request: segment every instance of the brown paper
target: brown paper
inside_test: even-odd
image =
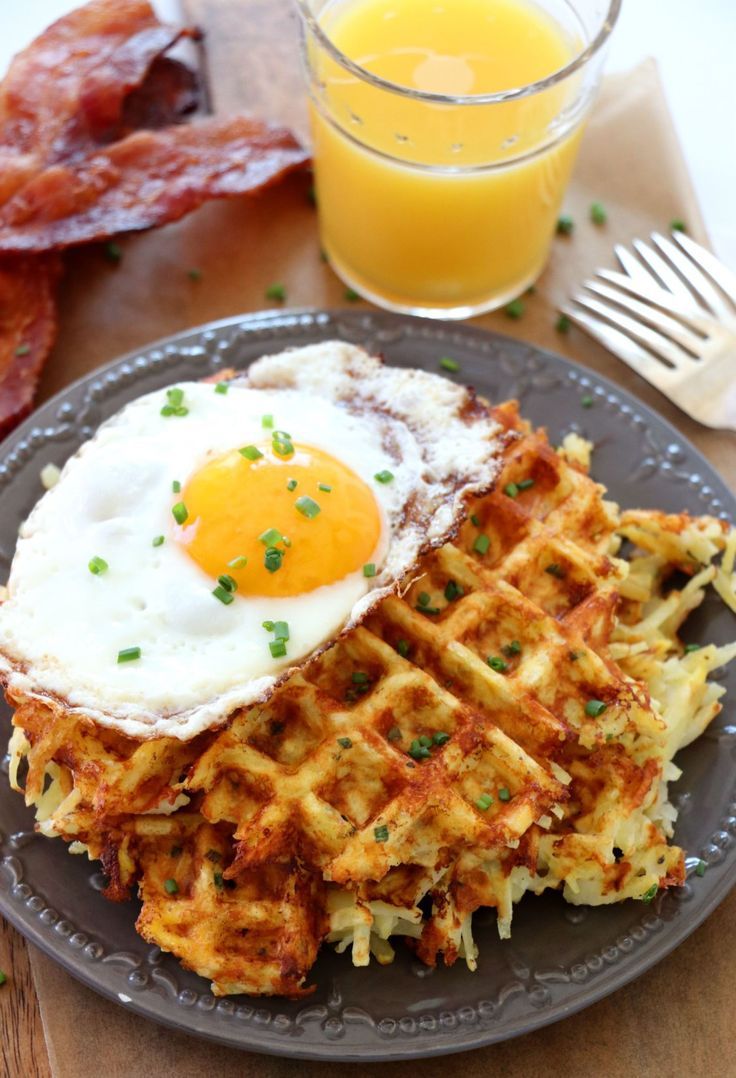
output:
[[[344,287],[320,259],[315,212],[307,197],[308,177],[297,177],[259,197],[208,206],[181,223],[122,241],[123,261],[115,268],[94,248],[71,254],[63,290],[60,339],[42,384],[42,399],[101,363],[162,336],[213,319],[264,307],[264,289],[275,280],[285,283],[289,306],[343,306]],[[587,130],[566,207],[577,221],[573,237],[556,239],[550,263],[518,322],[500,312],[477,319],[477,324],[557,350],[614,379],[656,408],[693,440],[736,487],[736,437],[699,428],[623,365],[576,330],[563,337],[554,328],[557,306],[596,265],[613,265],[612,246],[682,218],[695,238],[704,239],[702,222],[673,132],[653,62],[607,81]],[[732,896],[691,939],[640,981],[567,1021],[512,1042],[480,1050],[451,1065],[441,1060],[384,1065],[385,1076],[441,1076],[449,1066],[461,1066],[469,1078],[488,1074],[580,1077],[598,1073],[611,1078],[667,1073],[723,1074],[731,1055],[732,945],[736,932],[736,896]],[[169,1032],[94,995],[34,949],[32,961],[53,1073],[58,1078],[147,1078],[154,1075],[210,1073],[268,1078],[374,1074],[368,1066],[284,1061],[225,1049]],[[282,0],[190,0],[189,6],[206,29],[213,101],[223,111],[246,105],[298,126],[304,107],[294,50],[294,26]],[[599,228],[588,221],[588,205],[597,198],[607,206],[609,223]],[[201,269],[201,281],[191,281],[187,271]]]

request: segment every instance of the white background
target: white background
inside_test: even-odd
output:
[[[736,0],[624,0],[622,13],[613,36],[608,62],[608,70],[625,70],[650,55],[657,58],[674,122],[715,251],[736,270]],[[54,19],[77,4],[68,0],[0,0],[0,71],[4,71],[11,56]],[[162,17],[177,20],[180,12],[178,0],[154,0],[154,6]]]

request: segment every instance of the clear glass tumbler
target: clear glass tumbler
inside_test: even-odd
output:
[[[301,18],[302,45],[310,101],[316,190],[322,245],[335,270],[349,286],[384,308],[430,317],[463,318],[501,306],[528,288],[543,269],[583,129],[598,84],[605,48],[622,0],[536,0],[533,6],[544,33],[554,33],[565,48],[563,63],[543,78],[488,93],[465,92],[482,57],[468,52],[468,59],[426,47],[427,27],[417,32],[418,46],[394,51],[397,70],[403,70],[409,54],[416,81],[441,82],[453,93],[400,84],[371,69],[371,56],[352,58],[336,44],[334,29],[360,3],[368,38],[380,30],[377,20],[395,17],[389,0],[296,0]],[[439,13],[454,0],[426,0]],[[526,0],[500,0],[505,10]],[[374,14],[365,6],[375,1],[382,8]],[[489,12],[498,0],[487,0]]]

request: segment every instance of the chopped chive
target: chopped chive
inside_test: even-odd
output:
[[[268,286],[265,291],[265,298],[270,300],[282,302],[286,299],[286,291],[285,287],[282,283],[276,282]]]
[[[274,425],[274,419],[272,414],[264,414],[261,419],[261,425],[263,429],[272,429]]]
[[[274,633],[275,639],[287,641],[290,639],[289,624],[285,621],[273,621],[271,630]]]
[[[259,541],[268,547],[272,547],[283,540],[283,537],[279,530],[274,528],[269,528],[259,535]]]
[[[512,657],[520,654],[522,649],[519,640],[513,640],[508,644],[503,646],[501,650],[506,657]]]
[[[166,393],[168,401],[172,406],[177,407],[183,403],[184,395],[184,391],[179,387],[173,387],[166,390]]]
[[[430,758],[431,754],[429,747],[420,744],[419,739],[414,739],[411,743],[408,753],[413,759],[418,760]]]
[[[511,798],[511,793],[507,787],[503,787],[498,790],[498,796],[501,801],[508,802]]]
[[[1,970],[0,971],[0,986],[3,986],[7,981],[7,977],[5,973]]]
[[[88,567],[90,572],[95,575],[99,575],[107,571],[109,567],[107,562],[102,558],[98,556],[93,556],[88,563]]]
[[[481,523],[480,518],[475,514],[471,514],[470,519],[471,523],[476,527],[480,527]]]
[[[107,260],[117,265],[122,259],[122,249],[117,243],[110,241],[105,244],[104,250],[104,254]]]
[[[181,490],[181,482],[175,479],[172,483],[172,493],[179,493]]]
[[[290,479],[287,483],[287,490],[291,491],[295,490],[298,484],[295,479]]]
[[[702,645],[695,643],[690,643],[685,645],[684,649],[684,653],[687,654],[697,651],[701,649]]]
[[[281,457],[288,457],[294,453],[294,447],[292,442],[289,437],[278,437],[279,432],[275,432],[272,436],[272,451],[277,455]]]
[[[456,373],[460,371],[460,365],[457,361],[450,357],[442,357],[439,361],[439,365],[442,370],[452,373]]]
[[[417,602],[419,606],[428,606],[431,600],[431,596],[426,592],[420,592],[417,598]]]
[[[288,536],[284,535],[282,537],[282,541],[284,545],[286,548],[290,548],[292,544],[290,539]]]
[[[561,312],[555,324],[556,331],[562,334],[568,333],[572,325],[570,318],[565,314]]]
[[[582,407],[587,409],[592,407],[594,403],[594,398],[590,395],[585,395],[580,398],[580,403]]]
[[[313,519],[318,515],[321,510],[319,504],[310,497],[306,495],[299,497],[295,503],[295,508],[304,516],[309,519]]]
[[[556,227],[557,233],[563,235],[569,235],[573,232],[574,226],[574,221],[571,215],[561,215],[558,219]]]
[[[507,496],[512,498],[516,498],[519,492],[519,488],[518,484],[511,482],[504,487],[503,491]]]
[[[569,660],[573,662],[577,661],[584,653],[580,651],[571,650],[568,654]]]
[[[29,354],[31,350],[30,344],[26,343],[23,343],[16,348],[14,353],[16,357],[21,357],[25,356]]]
[[[449,580],[446,585],[444,591],[444,596],[447,601],[451,602],[464,595],[464,591],[463,587],[453,580]]]
[[[274,628],[274,622],[270,620],[266,620],[262,622],[262,627],[267,631],[272,632]]]
[[[215,384],[214,392],[221,395],[226,395],[229,390],[229,385],[227,381],[220,381]]]
[[[476,538],[473,545],[473,551],[484,556],[487,553],[490,546],[490,540],[488,536],[484,534],[480,534]]]
[[[396,650],[401,657],[406,658],[409,652],[409,644],[407,640],[402,638],[397,641],[396,646]]]
[[[171,847],[169,854],[170,857],[175,858],[179,857],[183,851],[183,847],[176,845]]]
[[[685,222],[682,219],[676,218],[670,222],[670,231],[686,232],[687,230]]]
[[[531,478],[527,478],[518,482],[516,485],[520,492],[529,489],[534,486],[535,480]]]
[[[152,546],[157,547],[162,546],[165,540],[164,535],[157,535],[152,541]]]
[[[439,746],[443,745],[450,740],[451,735],[444,731],[438,731],[434,733],[434,734],[432,739],[435,745]]]
[[[218,584],[230,592],[235,592],[237,589],[237,583],[231,575],[227,574],[223,574],[218,577]]]
[[[323,492],[332,492],[332,486],[327,484],[319,483],[318,485],[318,489]]]
[[[492,796],[484,793],[477,798],[475,802],[476,807],[481,811],[486,812],[494,800]]]
[[[382,484],[388,484],[394,479],[394,475],[388,470],[384,469],[374,475],[374,479],[378,482]]]
[[[272,658],[278,658],[286,656],[287,651],[286,646],[286,642],[282,639],[276,639],[276,640],[269,642],[269,648]]]
[[[239,453],[245,458],[249,460],[254,461],[263,457],[263,453],[254,445],[249,445],[239,449]]]
[[[593,223],[597,225],[602,225],[606,223],[607,219],[607,212],[602,203],[598,201],[594,201],[590,206],[590,218]]]
[[[220,871],[213,873],[213,882],[215,886],[218,890],[222,890],[224,886],[223,875]]]
[[[225,605],[230,605],[234,600],[234,596],[231,590],[219,584],[212,591],[213,596]]]
[[[203,275],[201,269],[193,267],[188,270],[188,276],[191,280],[196,282],[201,280]]]
[[[337,742],[342,748],[349,749],[352,745],[352,740],[348,737],[342,737],[337,738]]]
[[[695,874],[700,877],[704,876],[706,869],[706,862],[701,859],[698,863],[695,868]]]
[[[505,672],[508,668],[508,664],[501,658],[497,656],[489,656],[486,661],[488,666],[497,672]]]
[[[164,882],[164,888],[166,892],[170,895],[177,894],[179,890],[178,885],[175,879],[171,878],[167,878]]]
[[[432,745],[432,738],[426,735],[422,735],[417,739],[420,746],[426,748],[430,748]]]
[[[516,320],[520,319],[523,315],[525,310],[525,306],[523,302],[519,297],[505,306],[504,311],[507,317]]]
[[[188,518],[188,510],[183,502],[177,502],[172,508],[172,514],[177,523],[181,526]]]
[[[415,609],[420,612],[426,615],[436,615],[440,613],[440,608],[426,605],[420,605],[418,604]]]
[[[381,825],[374,828],[374,837],[376,842],[386,842],[389,837],[389,828],[385,825]]]
[[[566,575],[565,570],[557,563],[551,563],[543,570],[550,575],[560,579],[564,579]]]
[[[658,883],[654,883],[648,889],[641,897],[641,901],[645,903],[650,903],[655,897],[657,893],[659,888]]]
[[[351,288],[347,288],[344,292],[344,297],[346,301],[351,302],[355,302],[361,300],[361,296],[358,292]]]
[[[352,683],[356,685],[364,685],[369,683],[369,679],[368,675],[364,672],[360,671],[354,671],[351,676]]]
[[[393,726],[388,732],[386,736],[388,740],[392,741],[396,741],[401,740],[402,736],[401,729],[397,726]]]
[[[135,646],[123,649],[118,652],[117,661],[118,664],[136,660],[140,658],[142,653],[140,646]]]
[[[227,563],[229,568],[237,570],[244,568],[247,564],[248,560],[246,556],[240,555],[234,558]]]
[[[373,563],[366,563],[363,567],[363,576],[367,578],[371,578],[376,576],[376,565]]]
[[[272,573],[279,570],[281,568],[283,557],[283,552],[275,547],[267,547],[264,556],[264,565],[267,570]]]
[[[222,856],[217,850],[213,849],[209,849],[205,855],[208,860],[213,863],[218,863],[222,860]]]
[[[589,717],[596,718],[603,714],[607,710],[607,706],[605,702],[599,700],[591,699],[585,704],[585,712]]]

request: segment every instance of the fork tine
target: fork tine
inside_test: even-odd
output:
[[[638,283],[643,287],[654,285],[661,287],[659,283],[628,248],[621,244],[615,244],[614,251],[625,273],[634,281]]]
[[[675,267],[704,305],[712,312],[715,317],[727,320],[732,313],[713,287],[708,279],[694,262],[672,241],[658,233],[652,233],[652,239],[659,249]]]
[[[568,305],[561,309],[576,324],[624,362],[639,375],[664,392],[673,380],[674,371],[655,359],[628,336],[606,322],[572,306]]]
[[[694,261],[698,263],[702,270],[711,277],[732,302],[736,305],[736,275],[708,250],[697,243],[681,231],[673,234],[676,241]]]
[[[666,337],[675,342],[693,354],[693,359],[698,356],[703,344],[703,337],[697,336],[675,319],[666,314],[650,303],[644,303],[630,295],[593,280],[584,282],[585,288],[625,309],[642,321],[658,330]]]
[[[598,277],[641,299],[671,312],[686,327],[704,336],[711,336],[717,327],[710,315],[708,315],[690,298],[687,311],[683,309],[683,304],[669,292],[650,281],[640,286],[626,275],[619,272],[603,268],[596,271]]]
[[[573,298],[576,303],[611,323],[630,337],[676,369],[688,361],[693,362],[693,357],[659,333],[640,323],[610,305],[589,297],[582,293],[578,293]]]
[[[639,255],[659,280],[660,287],[666,288],[682,302],[687,304],[692,308],[696,304],[692,293],[687,287],[679,276],[657,251],[641,240],[635,239],[632,244]]]

